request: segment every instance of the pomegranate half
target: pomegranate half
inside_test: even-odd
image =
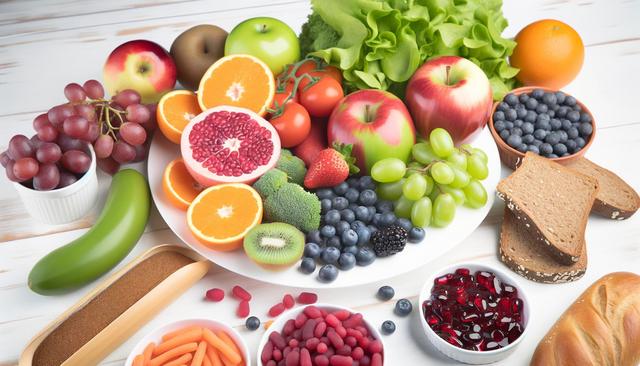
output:
[[[222,183],[242,183],[251,184],[267,171],[274,167],[280,156],[281,143],[277,132],[269,122],[250,110],[243,108],[228,106],[219,106],[207,110],[192,119],[183,131],[180,144],[182,157],[189,172],[198,183],[206,187]]]

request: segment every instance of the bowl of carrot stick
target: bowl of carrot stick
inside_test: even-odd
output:
[[[220,322],[208,319],[185,319],[162,326],[154,330],[140,340],[127,359],[125,365],[130,366],[180,366],[184,365],[197,366],[247,366],[251,365],[249,349],[240,334],[230,327]]]

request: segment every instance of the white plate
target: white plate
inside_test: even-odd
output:
[[[298,264],[281,271],[270,271],[255,264],[240,250],[232,252],[222,252],[213,250],[200,243],[190,232],[186,224],[186,212],[171,205],[162,188],[162,178],[165,167],[174,159],[180,156],[179,146],[170,142],[160,133],[156,133],[150,148],[148,163],[148,176],[152,195],[158,210],[173,232],[189,246],[213,262],[235,273],[261,281],[286,286],[306,288],[335,288],[355,286],[384,280],[414,270],[446,253],[470,235],[482,222],[487,215],[494,201],[496,186],[501,176],[500,172],[501,166],[497,148],[488,129],[486,127],[473,142],[473,146],[483,149],[489,158],[489,177],[482,182],[488,194],[488,203],[480,209],[471,209],[464,207],[458,207],[454,221],[446,229],[427,228],[425,240],[418,244],[408,244],[403,252],[386,258],[380,258],[367,267],[356,267],[348,271],[340,271],[338,278],[333,283],[323,283],[317,280],[317,273],[309,275],[298,272]]]

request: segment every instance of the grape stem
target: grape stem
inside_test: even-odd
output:
[[[100,112],[98,117],[99,129],[101,135],[109,135],[115,140],[117,140],[116,132],[121,128],[113,125],[111,119],[111,112],[119,119],[120,124],[124,124],[123,114],[126,114],[126,111],[115,108],[110,105],[110,101],[106,99],[102,98],[100,99],[93,99],[86,102],[81,102],[81,104],[87,104],[92,105],[95,107],[100,108]]]

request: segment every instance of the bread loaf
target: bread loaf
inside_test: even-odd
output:
[[[637,366],[640,362],[640,276],[626,272],[616,272],[604,276],[589,287],[563,314],[537,346],[530,365],[535,366]]]

